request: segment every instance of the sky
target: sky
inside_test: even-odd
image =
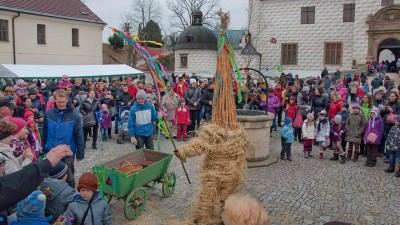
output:
[[[108,37],[112,35],[112,31],[108,27],[119,28],[122,22],[121,15],[129,10],[133,1],[134,0],[82,0],[85,4],[105,22],[107,23],[107,27],[105,27],[103,31],[103,43],[108,43]],[[229,11],[232,17],[231,22],[229,29],[241,29],[247,27],[247,18],[248,0],[220,0],[220,4],[223,11]],[[169,10],[166,5],[167,0],[158,0],[163,10],[162,13],[161,29],[168,30],[169,26],[169,19],[171,15]]]

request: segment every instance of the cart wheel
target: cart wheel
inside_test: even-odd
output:
[[[125,201],[125,211],[124,209],[125,216],[128,220],[132,220],[140,216],[144,208],[144,206],[147,200],[147,194],[145,189],[141,187],[138,187],[131,191]]]
[[[125,142],[125,140],[123,136],[117,138],[117,143],[120,144],[124,144]]]
[[[175,173],[171,172],[172,173],[168,173],[164,176],[164,180],[162,186],[162,191],[164,196],[167,197],[171,196],[174,192],[176,181],[176,177]]]

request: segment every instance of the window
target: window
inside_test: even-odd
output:
[[[180,54],[180,67],[188,67],[188,54]]]
[[[381,6],[386,6],[393,5],[394,4],[394,0],[381,0]]]
[[[325,53],[324,60],[324,64],[327,65],[341,65],[342,63],[342,43],[338,42],[333,42],[335,43],[325,43],[324,51]]]
[[[314,24],[315,22],[315,6],[311,6],[313,7],[301,7],[301,24]]]
[[[9,41],[8,32],[8,20],[4,20],[0,19],[0,41]]]
[[[343,22],[354,22],[355,20],[355,4],[344,4],[343,13]]]
[[[40,44],[46,44],[45,31],[45,25],[41,24],[37,24],[37,43]]]
[[[79,29],[73,28],[72,29],[72,46],[77,47],[79,47]]]
[[[284,65],[297,65],[297,52],[298,46],[295,42],[295,44],[282,44],[281,55],[281,64]]]

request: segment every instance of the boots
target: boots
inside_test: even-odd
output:
[[[319,159],[324,159],[323,152],[320,152]]]
[[[357,162],[359,157],[359,153],[355,152],[354,155],[353,162]]]
[[[330,160],[335,161],[339,160],[339,154],[338,153],[334,153],[334,154],[332,158],[330,158]]]
[[[344,154],[340,156],[341,160],[340,162],[341,164],[345,164],[346,162],[346,155]]]
[[[353,151],[352,150],[348,150],[348,154],[347,158],[350,160],[351,160],[353,153],[352,155]],[[355,154],[356,156],[356,153]]]
[[[96,143],[93,143],[92,145],[92,149],[97,150],[97,146]]]
[[[400,177],[400,166],[398,170],[395,174],[395,177]]]
[[[304,153],[304,158],[308,159],[309,157],[308,152],[306,150]]]
[[[385,170],[383,170],[387,173],[391,173],[395,171],[394,167],[390,166],[388,166],[390,167]]]
[[[311,151],[308,151],[308,157],[312,158],[313,156]]]

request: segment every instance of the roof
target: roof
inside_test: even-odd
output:
[[[191,26],[187,28],[178,36],[176,44],[174,48],[175,50],[178,49],[194,49],[213,50],[217,50],[217,39],[213,32],[207,28],[203,26],[195,25],[196,26]]]
[[[241,54],[244,55],[257,55],[261,56],[261,55],[249,42],[242,51]]]
[[[115,76],[138,75],[143,75],[143,72],[123,64],[113,65],[40,65],[0,64],[0,77],[5,78],[14,78],[37,79],[60,78],[66,73],[69,77],[108,77]]]
[[[242,37],[245,35],[245,30],[225,30],[226,33],[228,37],[228,39],[232,46],[235,51],[241,47],[240,45]],[[217,31],[213,31],[214,35],[218,38],[219,38],[219,30],[215,30]]]
[[[94,13],[80,0],[0,0],[0,9],[36,15],[52,17],[64,19],[76,20],[80,21],[96,23],[105,24],[98,16]]]

